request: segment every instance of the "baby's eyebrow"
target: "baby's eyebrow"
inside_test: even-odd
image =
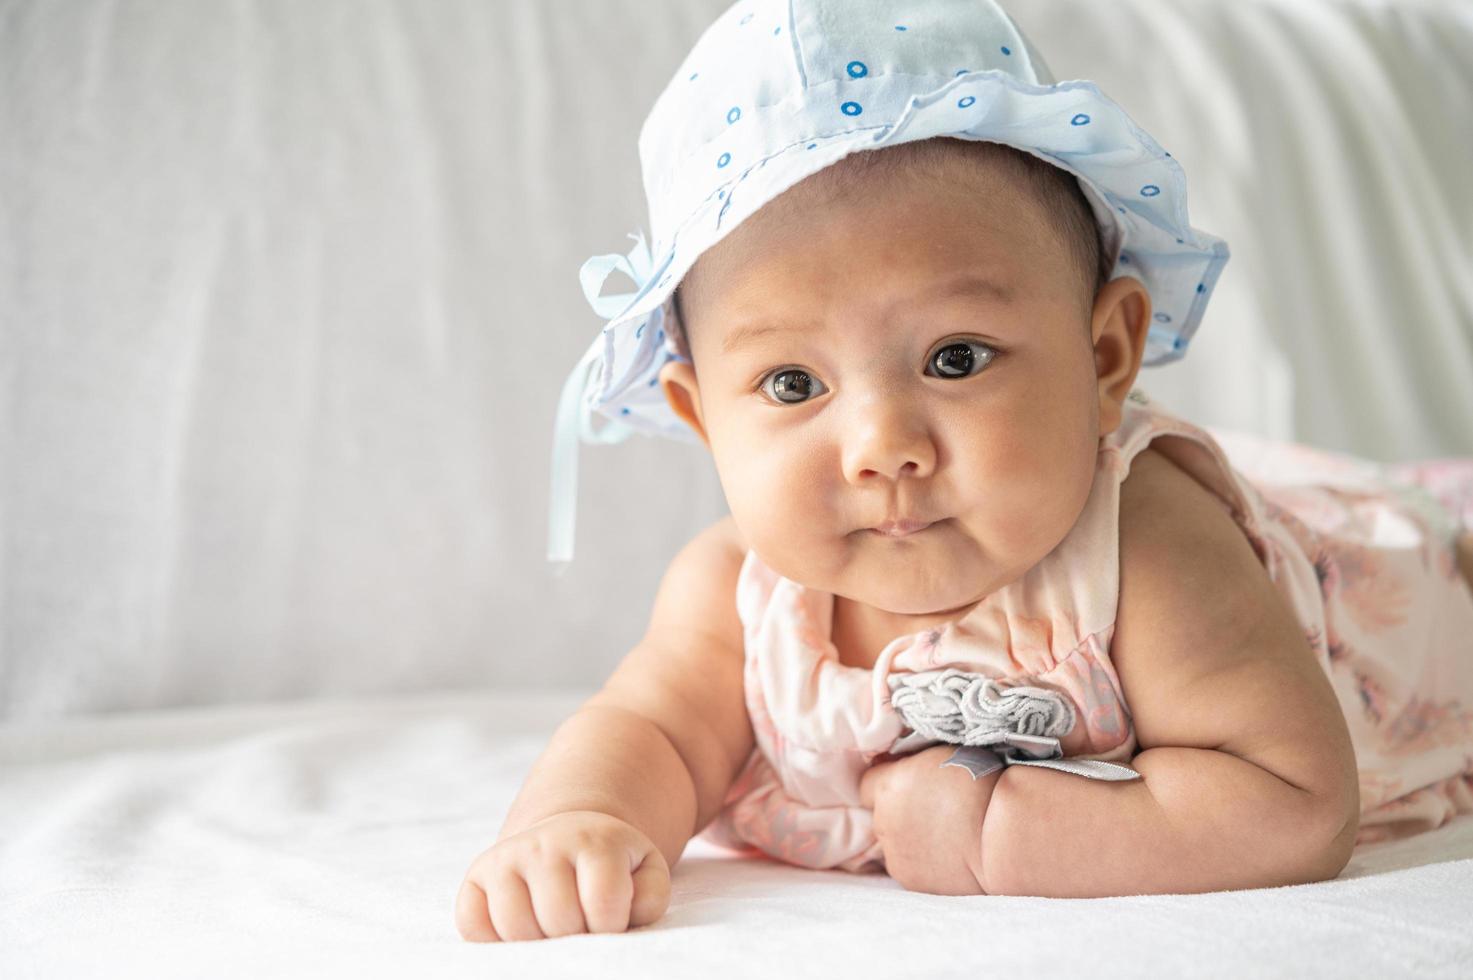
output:
[[[997,280],[974,273],[968,273],[947,281],[938,287],[930,287],[914,297],[903,298],[893,305],[900,305],[904,303],[928,302],[959,295],[971,295],[1005,305],[1013,299],[1014,293],[1013,288]],[[727,335],[722,347],[722,353],[727,356],[770,335],[798,329],[796,325],[780,321],[768,321],[740,326]],[[893,312],[893,306],[887,313]]]
[[[795,329],[792,325],[781,323],[768,323],[744,326],[738,328],[728,335],[723,345],[722,354],[728,355],[744,347],[751,345],[763,337],[776,333]]]

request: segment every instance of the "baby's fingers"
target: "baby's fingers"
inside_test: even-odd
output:
[[[542,934],[549,939],[585,932],[584,916],[579,903],[579,896],[573,867],[561,852],[528,857],[523,871],[531,896],[534,913]]]
[[[468,878],[461,882],[460,892],[455,893],[455,928],[460,931],[461,939],[476,943],[495,943],[501,940],[491,922],[491,915],[486,909],[486,893],[480,890],[480,886]]]
[[[503,865],[493,871],[489,879],[487,891],[490,916],[495,930],[503,940],[511,941],[532,940],[545,938],[535,917],[527,884],[513,868]]]
[[[657,848],[651,846],[633,874],[634,895],[630,920],[631,927],[643,926],[659,919],[668,908],[671,890],[670,871],[664,857]]]
[[[579,898],[589,931],[593,933],[618,933],[626,931],[629,926],[634,895],[634,884],[627,852],[615,849],[602,848],[581,851],[578,855],[576,873]]]
[[[459,933],[464,940],[475,942],[495,942],[501,940],[490,920],[486,895],[479,885],[467,877],[462,883],[455,899],[455,920]]]

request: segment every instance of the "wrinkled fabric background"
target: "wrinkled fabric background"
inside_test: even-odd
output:
[[[600,325],[578,288],[578,267],[591,254],[628,251],[627,233],[647,225],[635,136],[650,103],[725,0],[0,0],[0,706],[0,717],[21,720],[137,708],[481,687],[596,686],[640,636],[668,558],[726,508],[712,464],[701,449],[647,438],[583,450],[576,563],[560,578],[544,563],[550,440],[562,380]],[[1184,164],[1194,224],[1228,239],[1234,255],[1185,361],[1141,373],[1142,388],[1193,420],[1390,460],[1473,453],[1473,25],[1466,2],[1343,0],[1014,0],[1008,6],[1060,79],[1092,77]]]

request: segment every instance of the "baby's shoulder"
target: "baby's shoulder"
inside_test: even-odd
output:
[[[1128,601],[1152,605],[1190,600],[1189,606],[1203,613],[1216,604],[1208,600],[1260,602],[1274,589],[1246,534],[1221,499],[1165,454],[1149,446],[1135,455],[1119,493],[1119,525],[1122,604]],[[1191,573],[1183,577],[1162,576],[1163,568]],[[1149,583],[1150,590],[1143,595],[1143,587]]]
[[[1171,470],[1189,479],[1191,478],[1167,456],[1152,446],[1147,446],[1135,454],[1130,460],[1128,472],[1120,485],[1123,506],[1128,490],[1132,497],[1155,488],[1159,490],[1162,481],[1172,481],[1175,477]]]
[[[1162,707],[1141,712],[1161,718],[1176,701],[1182,688],[1251,659],[1299,658],[1307,645],[1296,618],[1256,554],[1246,534],[1214,494],[1162,453],[1146,448],[1136,458],[1121,488],[1119,527],[1120,583],[1116,625],[1109,652],[1133,711],[1155,702]],[[1152,732],[1140,732],[1142,746],[1150,744]]]
[[[1122,537],[1128,529],[1133,532],[1166,531],[1171,528],[1177,534],[1190,529],[1230,531],[1248,540],[1231,516],[1231,507],[1166,454],[1152,446],[1147,446],[1135,454],[1120,485],[1119,504]],[[1166,519],[1166,512],[1187,524],[1174,524]]]

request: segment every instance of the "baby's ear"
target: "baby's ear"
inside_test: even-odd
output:
[[[1150,293],[1140,281],[1132,277],[1120,277],[1105,285],[1097,296],[1091,323],[1100,412],[1100,435],[1115,431],[1122,419],[1123,404],[1140,370],[1152,311]]]
[[[698,384],[693,366],[689,361],[671,360],[663,365],[658,375],[665,398],[675,414],[689,425],[710,449],[710,444],[704,425]]]

